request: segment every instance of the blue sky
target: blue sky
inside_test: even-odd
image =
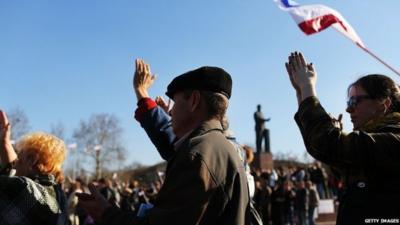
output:
[[[132,116],[137,103],[131,86],[134,59],[140,57],[150,63],[158,78],[150,91],[151,96],[163,95],[168,84],[175,76],[194,68],[206,65],[222,66],[232,75],[234,84],[228,115],[239,142],[254,145],[254,124],[253,115],[257,104],[262,104],[264,116],[273,118],[266,124],[271,133],[272,152],[292,152],[301,156],[305,149],[299,132],[293,118],[297,108],[295,96],[287,77],[284,64],[289,53],[296,50],[303,52],[307,59],[313,62],[319,75],[317,92],[325,108],[334,115],[344,113],[345,130],[351,130],[351,124],[345,111],[346,91],[347,85],[362,75],[370,73],[381,73],[389,75],[398,82],[397,76],[331,28],[314,36],[305,36],[287,14],[279,9],[272,0],[218,0],[189,1],[185,0],[149,1],[49,1],[40,0],[36,1],[0,1],[0,79],[2,86],[0,90],[0,107],[6,111],[19,106],[27,113],[33,130],[50,130],[50,125],[62,122],[66,127],[69,137],[81,119],[87,119],[92,113],[113,113],[119,118],[124,130],[123,140],[128,150],[127,164],[135,161],[149,165],[161,160],[148,138]],[[323,2],[304,0],[299,4],[322,3],[339,11],[355,29],[366,46],[394,67],[400,68],[399,39],[400,1],[389,0],[371,1],[339,1],[327,0]]]

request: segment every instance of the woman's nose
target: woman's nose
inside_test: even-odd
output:
[[[351,113],[354,111],[354,107],[350,106],[349,106],[346,108],[346,112]]]

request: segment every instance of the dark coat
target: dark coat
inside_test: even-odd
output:
[[[340,172],[345,186],[345,194],[340,200],[337,222],[338,225],[350,225],[365,224],[365,221],[371,218],[375,218],[400,219],[400,210],[398,206],[400,202],[400,114],[378,124],[372,129],[347,133],[343,132],[334,122],[333,118],[328,115],[315,97],[310,97],[303,101],[300,106],[295,118],[303,137],[308,152],[315,158],[331,166]]]
[[[245,168],[232,144],[226,139],[222,132],[222,128],[220,122],[216,120],[212,120],[202,124],[190,134],[188,138],[179,146],[175,154],[169,159],[164,183],[154,203],[154,208],[150,209],[146,221],[142,221],[143,224],[158,225],[164,224],[183,225],[201,224],[206,225],[244,225],[246,210],[249,202],[249,198]],[[110,208],[103,215],[103,224],[139,224],[132,216],[130,217],[118,211],[114,208]]]
[[[232,145],[225,137],[222,132],[222,128],[219,121],[211,121],[203,124],[191,134],[177,150],[176,155],[168,163],[165,182],[159,193],[155,207],[150,213],[149,218],[150,224],[165,224],[166,220],[170,224],[180,224],[184,225],[195,224],[228,224],[232,225],[237,224],[244,224],[245,209],[248,203],[248,198],[247,181],[243,165],[240,160],[236,151]]]
[[[20,176],[13,176],[6,173],[0,173],[0,224],[17,225],[23,224],[38,225],[65,225],[67,220],[66,207],[66,198],[62,190],[60,185],[56,183],[52,175],[35,175],[30,177]]]

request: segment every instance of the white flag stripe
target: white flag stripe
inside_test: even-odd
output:
[[[339,32],[348,38],[352,41],[361,46],[365,47],[361,39],[357,34],[350,24],[346,21],[340,13],[333,9],[324,5],[319,4],[317,5],[298,5],[295,1],[281,0],[273,0],[278,4],[279,8],[289,13],[304,33],[308,35],[316,33],[321,31],[331,26]]]

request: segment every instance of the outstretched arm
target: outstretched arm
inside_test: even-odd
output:
[[[171,124],[171,119],[167,113],[161,107],[157,106],[152,109],[145,112],[140,120],[138,120],[152,142],[157,149],[162,158],[168,161],[175,153],[173,144],[175,140],[176,136],[173,132]]]
[[[14,161],[17,159],[17,155],[11,143],[11,126],[9,122],[5,112],[1,111],[0,112],[0,156],[1,162],[4,166],[5,165]]]
[[[155,79],[155,75],[151,75],[150,66],[141,59],[137,59],[135,62],[136,66],[133,82],[134,90],[138,100],[138,108],[135,113],[135,117],[141,125],[157,149],[163,159],[168,160],[175,154],[173,143],[175,139],[175,136],[172,130],[171,119],[168,113],[169,104],[165,103],[161,97],[157,97],[154,102],[149,96],[148,91]]]

